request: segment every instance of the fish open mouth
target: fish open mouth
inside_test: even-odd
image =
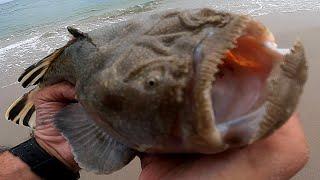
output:
[[[299,50],[300,56],[292,58],[296,63],[284,62],[295,53],[287,49],[278,49],[273,36],[263,25],[255,21],[251,20],[245,23],[233,24],[234,30],[217,35],[209,32],[207,37],[203,42],[199,43],[194,52],[194,67],[196,75],[196,82],[194,91],[195,95],[197,119],[202,122],[197,124],[197,130],[202,138],[206,139],[207,143],[212,141],[214,145],[220,144],[222,149],[230,147],[242,146],[250,143],[267,135],[284,123],[293,112],[297,103],[297,98],[286,104],[284,101],[293,96],[288,94],[293,93],[295,97],[300,95],[301,89],[290,92],[290,88],[296,88],[296,85],[303,84],[306,78],[304,72],[300,72],[302,66],[305,67],[305,60],[303,55],[303,49]],[[291,68],[289,73],[297,73],[297,79],[300,79],[299,83],[291,83],[291,81],[280,67],[285,63]],[[276,122],[271,113],[281,115]],[[270,86],[271,81],[275,81],[276,85]],[[275,101],[279,103],[277,107],[274,107]],[[285,97],[273,97],[277,95]],[[274,113],[270,111],[278,111],[280,112]],[[272,102],[271,98],[276,99]],[[281,85],[282,82],[286,83]]]

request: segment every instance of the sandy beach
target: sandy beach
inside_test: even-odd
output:
[[[301,100],[298,109],[304,129],[310,145],[311,153],[310,160],[306,167],[293,178],[295,180],[317,180],[320,176],[320,125],[320,97],[318,93],[320,92],[320,50],[319,46],[320,38],[320,12],[299,11],[292,13],[277,13],[255,17],[264,23],[274,34],[280,47],[291,47],[296,39],[300,39],[305,46],[309,67],[309,77]],[[0,112],[2,116],[0,123],[0,145],[13,146],[29,138],[29,130],[27,129],[8,122],[4,120],[4,112],[11,102],[21,95],[25,91],[17,84],[16,84],[0,89]],[[98,179],[110,180],[123,179],[138,179],[140,168],[139,160],[136,158],[130,165],[119,171],[113,174],[105,176],[99,176],[91,174],[92,173],[82,172],[81,180]],[[5,76],[5,74],[1,74],[1,76]]]

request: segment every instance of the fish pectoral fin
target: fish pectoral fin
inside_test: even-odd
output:
[[[62,110],[58,113],[54,119],[54,124],[67,140],[71,146],[72,152],[74,156],[76,161],[80,167],[88,171],[92,171],[98,174],[109,174],[115,171],[120,169],[130,162],[135,156],[135,151],[117,141],[107,134],[105,130],[99,128],[87,113],[80,103],[76,103],[67,106]]]
[[[15,101],[7,110],[5,114],[5,118],[10,121],[12,121],[17,124],[25,126],[32,128],[35,128],[36,113],[35,110],[34,102],[32,101],[32,97],[35,92],[39,90],[39,88],[37,87],[22,96]]]

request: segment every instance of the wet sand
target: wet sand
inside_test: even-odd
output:
[[[310,161],[309,162],[304,169],[293,178],[295,180],[302,180],[306,179],[311,180],[317,180],[320,176],[320,134],[320,98],[319,94],[320,90],[320,50],[319,46],[320,40],[320,12],[308,12],[304,11],[300,12],[283,14],[275,14],[257,17],[257,19],[267,25],[274,34],[280,47],[291,47],[295,40],[298,38],[304,43],[309,64],[309,77],[298,109],[304,129],[310,145],[311,151]],[[0,89],[0,112],[2,116],[0,123],[0,145],[12,146],[29,138],[29,131],[25,128],[17,126],[4,120],[4,115],[5,109],[9,106],[11,102],[22,94],[23,90],[17,85],[13,85],[8,87]],[[119,171],[111,175],[105,176],[97,176],[90,173],[83,172],[81,178],[82,180],[97,179],[111,180],[130,179],[138,179],[140,168],[139,160],[136,158],[130,165]]]

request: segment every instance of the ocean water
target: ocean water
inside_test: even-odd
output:
[[[65,28],[70,25],[78,28],[83,31],[88,31],[113,23],[124,20],[134,14],[142,12],[160,10],[178,8],[195,8],[204,6],[234,12],[258,16],[277,12],[288,13],[298,11],[320,11],[320,0],[196,0],[198,1],[190,0],[67,0],[0,0],[0,88],[4,88],[16,83],[16,78],[26,67],[39,60],[55,49],[64,45],[70,38]]]

